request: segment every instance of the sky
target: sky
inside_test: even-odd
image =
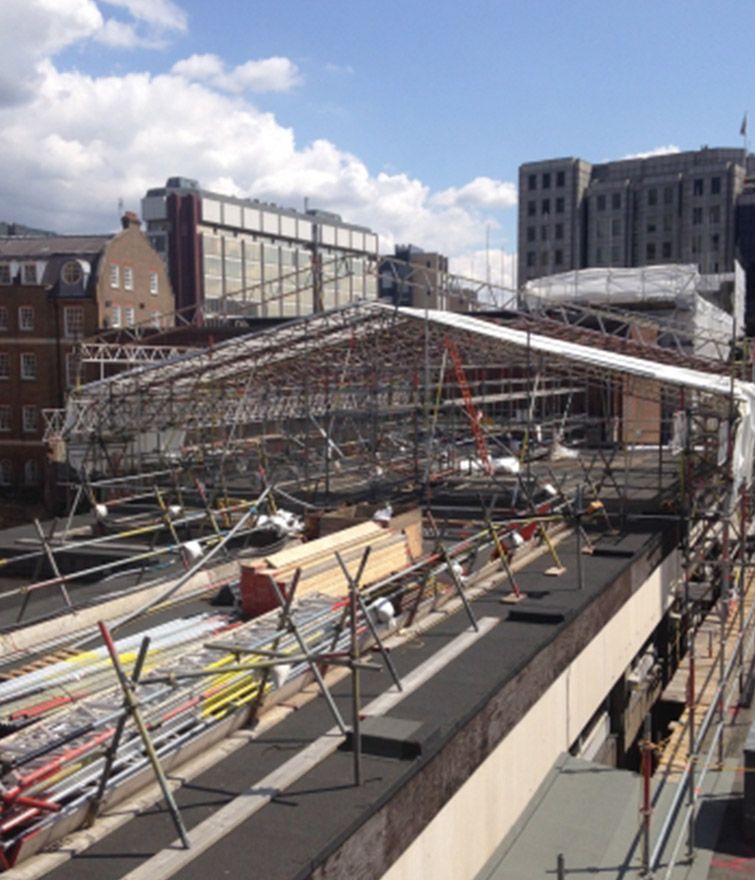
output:
[[[205,188],[303,209],[304,201],[379,232],[382,253],[408,243],[447,254],[456,273],[511,283],[516,247],[517,166],[527,161],[571,155],[598,162],[634,155],[721,146],[741,146],[740,127],[755,86],[755,5],[748,0],[571,0],[267,0],[0,0],[0,218],[60,232],[106,232],[118,227],[119,206],[138,212],[145,191],[176,175],[195,178]]]

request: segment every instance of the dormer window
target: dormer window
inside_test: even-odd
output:
[[[61,272],[61,280],[68,285],[76,285],[80,283],[83,275],[80,264],[74,260],[70,260],[63,264]]]
[[[8,285],[11,284],[11,273],[10,264],[6,263],[0,263],[0,284]]]
[[[37,284],[37,267],[35,263],[27,263],[23,265],[23,280],[24,284],[33,285]]]

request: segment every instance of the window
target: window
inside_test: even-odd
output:
[[[542,251],[540,257],[540,262],[541,266],[546,267],[549,263],[549,255],[548,251]]]
[[[672,205],[674,201],[674,186],[665,186],[663,190],[663,201],[664,205]]]
[[[527,242],[531,243],[536,240],[536,227],[530,225],[527,229]]]
[[[606,198],[605,194],[601,194],[597,196],[596,205],[598,211],[604,211],[606,208]]]
[[[721,190],[721,179],[719,176],[711,178],[710,185],[711,183],[710,190],[712,195],[716,195],[720,194]]]
[[[111,326],[114,328],[121,328],[121,309],[119,305],[113,305],[111,311]]]
[[[20,306],[18,310],[18,318],[19,330],[28,331],[32,331],[34,328],[34,309],[30,306]]]
[[[602,218],[597,221],[596,226],[596,238],[602,239],[606,237],[607,229],[606,218]]]
[[[8,330],[8,311],[6,306],[0,306],[0,330]]]
[[[133,290],[133,270],[131,266],[126,266],[123,271],[124,279],[124,290]]]
[[[550,199],[542,199],[542,204],[541,208],[543,214],[550,214]]]
[[[11,284],[11,275],[10,264],[6,263],[0,263],[0,284],[8,285]]]
[[[561,214],[559,213],[564,213],[565,205],[565,201],[563,197],[558,197],[555,201],[555,212]]]
[[[647,205],[651,207],[657,205],[657,189],[654,187],[650,187],[647,192]]]
[[[702,196],[704,193],[704,180],[701,178],[696,178],[693,182],[693,196]]]
[[[528,190],[535,190],[537,187],[537,178],[535,174],[528,174]]]
[[[160,330],[161,324],[161,312],[159,311],[152,312],[151,321],[153,327]]]
[[[37,357],[35,353],[20,353],[20,375],[23,380],[34,380],[37,376]]]
[[[656,233],[657,229],[657,225],[655,219],[649,219],[646,225],[646,234],[652,234]]]
[[[38,484],[39,480],[39,466],[37,461],[33,459],[28,459],[24,465],[24,477],[26,485],[33,486]]]
[[[12,484],[13,473],[12,462],[8,459],[0,460],[0,485],[8,486]]]
[[[79,362],[75,352],[70,352],[65,355],[65,373],[66,387],[71,388],[78,385],[78,372]]]
[[[551,177],[550,173],[543,173],[542,178],[542,185],[543,189],[549,189],[551,184]]]
[[[711,224],[716,223],[716,224],[720,222],[720,205],[712,205],[709,210],[709,220]]]
[[[603,262],[603,251],[601,246],[597,246],[595,253],[595,263],[600,266]]]
[[[124,309],[124,322],[125,326],[130,327],[135,326],[135,310],[133,306],[126,306]]]
[[[35,263],[28,263],[23,265],[23,280],[24,284],[33,285],[37,283],[37,268]]]
[[[36,406],[30,405],[24,405],[22,408],[22,430],[25,432],[36,432],[38,427],[38,411]]]
[[[529,200],[527,206],[527,216],[532,217],[536,215],[536,202],[533,200]]]
[[[611,224],[611,232],[612,236],[616,237],[621,235],[622,231],[622,223],[621,219],[613,218]]]
[[[673,219],[672,215],[668,214],[664,214],[662,224],[663,231],[667,233],[672,231],[673,227]]]
[[[120,268],[118,264],[110,264],[110,286],[113,288],[119,288],[120,284]]]
[[[698,225],[702,224],[703,216],[703,212],[701,207],[694,207],[692,214],[692,221],[693,225]]]
[[[565,171],[558,171],[556,174],[556,187],[565,187]]]
[[[7,405],[0,405],[0,432],[10,432],[11,428],[11,408]]]
[[[10,376],[10,357],[9,353],[5,352],[0,352],[0,379],[8,379]]]
[[[711,251],[718,251],[720,246],[720,235],[716,233],[711,235]]]
[[[651,242],[646,245],[646,261],[653,261],[656,257],[656,247],[655,243]]]
[[[157,272],[153,271],[150,274],[149,286],[150,294],[155,295],[159,294],[159,280]]]
[[[555,225],[555,239],[560,240],[564,239],[564,226],[561,222]]]
[[[554,261],[555,265],[560,266],[563,262],[563,251],[557,248],[554,253]]]
[[[535,267],[535,261],[536,257],[535,252],[529,251],[527,254],[527,267]]]
[[[613,266],[617,266],[620,262],[620,247],[614,244],[611,248],[611,262]]]
[[[662,259],[671,259],[672,253],[672,247],[671,242],[667,241],[662,242]]]
[[[84,308],[81,306],[69,306],[64,308],[64,336],[68,338],[77,338],[83,336],[84,326]]]
[[[69,285],[76,285],[81,282],[83,275],[80,264],[74,260],[68,260],[63,266],[61,273],[61,278],[64,284]]]
[[[621,207],[621,193],[613,193],[611,198],[612,208],[614,210],[619,210]]]
[[[692,237],[691,244],[691,250],[692,254],[696,254],[700,253],[701,247],[701,237],[698,235]]]
[[[541,241],[547,241],[549,237],[548,232],[548,226],[544,225],[541,228]]]

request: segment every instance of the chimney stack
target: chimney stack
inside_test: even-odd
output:
[[[140,228],[141,222],[138,216],[133,211],[126,211],[123,215],[121,219],[122,226],[124,230],[133,227]]]

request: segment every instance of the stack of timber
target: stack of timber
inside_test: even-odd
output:
[[[345,596],[348,591],[348,580],[340,565],[336,553],[340,556],[351,577],[356,578],[365,552],[369,547],[369,555],[358,586],[364,587],[400,571],[413,561],[412,545],[416,547],[418,535],[421,541],[421,523],[418,511],[413,523],[408,523],[401,531],[372,522],[366,522],[300,545],[285,549],[264,559],[242,564],[241,579],[242,605],[246,614],[256,616],[276,606],[278,602],[271,581],[275,581],[282,594],[287,595],[297,570],[301,571],[297,589],[298,597],[317,592],[337,599]]]

